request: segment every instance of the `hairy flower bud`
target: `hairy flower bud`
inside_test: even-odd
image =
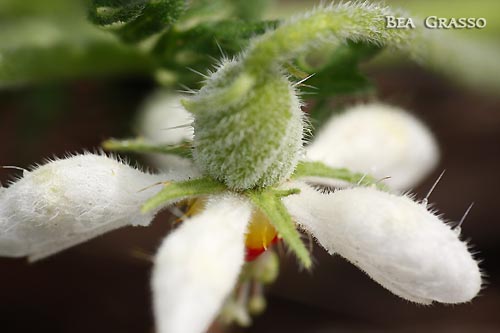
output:
[[[185,106],[195,115],[194,130],[194,157],[199,168],[212,177],[224,183],[232,189],[241,190],[272,185],[289,176],[295,168],[302,145],[303,123],[299,100],[293,86],[285,76],[276,70],[259,77],[254,82],[242,72],[240,64],[236,62],[225,62],[219,70],[208,78],[204,86],[194,98],[186,101]]]

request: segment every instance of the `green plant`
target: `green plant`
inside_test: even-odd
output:
[[[102,154],[83,154],[49,162],[24,173],[23,177],[0,192],[0,254],[36,260],[113,229],[127,225],[148,225],[161,208],[188,201],[188,218],[163,243],[156,257],[152,283],[158,332],[203,332],[223,306],[222,319],[249,325],[249,313],[261,313],[266,303],[259,292],[249,299],[249,284],[260,287],[276,279],[277,263],[271,252],[258,256],[276,241],[283,241],[296,256],[301,267],[311,270],[313,262],[301,238],[300,230],[312,234],[329,253],[339,253],[396,295],[419,304],[469,302],[481,289],[481,272],[458,231],[427,209],[427,198],[420,202],[399,193],[422,179],[436,164],[439,156],[435,139],[422,123],[401,109],[378,103],[358,106],[332,118],[324,99],[336,95],[365,93],[373,87],[357,66],[386,47],[425,64],[432,56],[433,39],[420,29],[386,29],[384,17],[406,15],[387,7],[363,2],[332,4],[282,22],[257,20],[263,0],[256,3],[252,11],[240,9],[247,2],[197,1],[187,8],[185,1],[163,0],[150,1],[94,0],[89,2],[89,19],[108,34],[82,23],[85,43],[102,45],[112,57],[106,60],[92,52],[102,64],[117,62],[114,71],[140,70],[152,74],[165,88],[182,82],[187,88],[184,95],[169,93],[158,98],[158,108],[177,115],[164,118],[168,126],[181,131],[162,139],[151,136],[122,140],[111,139],[103,143],[104,148],[116,151],[163,154],[169,158],[170,173],[151,174],[138,170],[113,157]],[[75,40],[73,34],[59,31],[50,42],[58,46],[56,52],[68,69],[54,74],[87,73],[88,58],[72,57]],[[24,77],[20,69],[1,67],[0,79],[18,84],[31,75],[38,80],[53,72],[27,70]],[[185,67],[207,68],[209,55],[218,56],[220,49],[226,53],[211,72],[204,76],[200,89],[194,91],[198,74],[189,73]],[[311,121],[301,109],[304,103],[302,94],[311,83],[319,89],[316,108],[311,111]],[[310,122],[321,128],[315,140],[306,146]],[[12,57],[27,51],[21,47],[7,56]],[[191,114],[192,124],[182,124],[187,118],[182,113]],[[388,174],[394,178],[384,183],[380,179]],[[311,183],[329,192],[320,194]],[[146,133],[153,121],[144,121]],[[329,193],[331,185],[341,189]],[[182,131],[190,126],[194,134]],[[224,7],[218,16],[210,15]],[[446,255],[433,256],[438,251]]]

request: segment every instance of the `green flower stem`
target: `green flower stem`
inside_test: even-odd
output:
[[[130,139],[123,140],[111,139],[107,140],[102,143],[102,147],[106,150],[111,151],[123,152],[146,153],[154,153],[169,154],[176,155],[181,157],[190,158],[192,154],[191,151],[192,142],[187,142],[177,145],[170,146],[168,145],[164,145],[152,144],[147,142],[140,138]]]
[[[293,179],[297,179],[307,177],[317,177],[335,179],[346,181],[353,184],[357,184],[361,186],[369,186],[373,185],[382,190],[387,191],[388,187],[372,176],[365,174],[352,172],[345,168],[332,168],[320,162],[305,162],[303,161],[298,164],[292,177]]]
[[[178,182],[165,182],[165,187],[158,193],[147,201],[142,207],[142,212],[148,212],[156,208],[170,204],[176,201],[199,196],[218,193],[222,192],[227,189],[224,185],[209,178],[201,178]]]
[[[265,190],[247,191],[246,193],[252,202],[269,220],[276,229],[287,245],[295,254],[305,269],[310,269],[312,265],[312,261],[309,252],[300,238],[300,234],[297,230],[295,224],[281,200],[281,197],[286,194],[281,191],[277,192],[272,189]],[[292,190],[289,194],[297,193],[296,191]]]

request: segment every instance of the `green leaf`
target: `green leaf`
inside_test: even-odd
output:
[[[137,19],[145,9],[148,1],[135,0],[137,1],[117,0],[90,0],[89,17],[90,21],[98,25],[105,26],[115,24],[121,22],[128,22]]]
[[[245,192],[254,205],[258,207],[276,229],[285,242],[298,258],[300,262],[306,269],[310,269],[312,265],[312,261],[309,252],[302,241],[299,233],[290,215],[281,200],[281,196],[297,193],[297,190],[287,191],[285,192],[277,191],[270,189],[272,190],[258,190]]]
[[[204,195],[219,193],[227,189],[226,186],[210,178],[201,178],[178,182],[165,182],[165,187],[161,191],[151,198],[147,200],[145,204],[142,207],[142,212],[147,212],[159,207],[168,205],[173,201],[182,200],[188,198]]]
[[[226,0],[227,2],[232,4],[234,9],[233,15],[241,19],[246,21],[250,21],[260,19],[270,5],[270,0],[254,0],[250,1],[246,0]]]
[[[388,187],[372,176],[365,174],[352,172],[345,168],[332,168],[320,162],[305,162],[303,161],[298,164],[292,177],[293,179],[297,179],[305,177],[318,177],[342,180],[354,184],[362,186],[369,186],[374,185],[379,189],[387,191]]]
[[[372,92],[375,89],[371,81],[360,71],[359,67],[360,63],[369,59],[376,55],[382,48],[371,44],[351,42],[335,46],[333,52],[327,49],[323,52],[318,51],[312,52],[308,59],[304,58],[298,61],[298,65],[301,70],[314,75],[305,82],[306,86],[302,90],[313,93],[305,97],[310,96],[317,101],[310,110],[309,113],[314,130],[319,129],[332,114],[339,111],[328,104],[328,99],[334,97],[341,95],[360,94]],[[313,54],[316,58],[311,58]],[[312,91],[309,87],[313,87]]]
[[[150,59],[136,50],[121,44],[113,38],[85,22],[76,20],[52,19],[36,17],[27,17],[21,19],[0,21],[0,83],[0,87],[12,86],[50,80],[62,79],[96,75],[102,76],[118,73],[142,73],[150,71],[152,64]]]
[[[45,17],[49,17],[53,19],[64,17],[81,17],[84,15],[85,11],[80,1],[70,0],[72,1],[64,0],[25,0],[21,1],[17,0],[0,0],[0,21],[8,20],[13,18],[17,19],[28,16]]]
[[[139,138],[134,139],[119,140],[115,139],[109,139],[103,142],[102,146],[105,150],[121,152],[146,153],[154,153],[169,154],[176,155],[181,157],[190,158],[192,157],[192,150],[191,152],[192,142],[186,142],[176,145],[161,145],[149,143],[143,139]]]
[[[271,0],[254,0],[250,1],[246,0],[191,0],[190,5],[183,16],[179,20],[180,25],[186,24],[193,26],[201,22],[230,19],[240,19],[246,21],[255,21],[260,20],[269,7]]]
[[[247,22],[240,20],[226,20],[214,22],[205,22],[186,30],[171,29],[163,34],[155,46],[154,53],[162,67],[175,72],[178,77],[182,78],[183,83],[189,85],[199,82],[202,78],[199,74],[193,73],[190,68],[203,72],[214,64],[214,58],[219,59],[224,55],[228,57],[234,56],[246,48],[251,37],[259,35],[268,30],[274,29],[277,25],[277,21]]]
[[[348,43],[337,46],[325,64],[313,66],[307,63],[306,59],[302,59],[299,63],[300,68],[311,74],[316,73],[307,82],[307,84],[318,88],[315,92],[320,97],[327,96],[333,96],[341,94],[350,94],[368,90],[372,88],[372,84],[359,69],[359,64],[371,58],[379,52],[381,48],[372,44],[349,42]],[[309,62],[321,62],[320,58],[315,60],[309,60]],[[320,51],[313,54],[321,55]]]
[[[171,26],[181,16],[185,9],[186,4],[185,0],[90,0],[89,11],[89,19],[94,23],[113,32],[126,42],[138,42]]]

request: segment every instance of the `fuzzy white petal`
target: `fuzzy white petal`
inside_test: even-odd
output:
[[[188,176],[171,174],[155,175],[145,173],[112,158],[100,155],[84,154],[50,162],[31,171],[25,172],[22,178],[0,192],[0,255],[15,257],[29,256],[30,261],[40,259],[114,229],[129,225],[147,226],[154,217],[155,211],[144,215],[140,211],[141,205],[162,187],[157,186],[141,191],[159,181],[174,180]]]
[[[458,234],[422,205],[405,196],[398,196],[370,188],[357,188],[341,190],[330,194],[322,194],[303,184],[299,184],[302,193],[284,198],[285,204],[296,221],[314,235],[322,246],[331,253],[338,253],[367,273],[370,277],[395,294],[405,299],[419,303],[428,304],[434,301],[445,303],[460,303],[470,301],[481,290],[481,274],[477,263],[470,254],[466,243],[460,240]]]
[[[212,198],[203,213],[184,222],[181,226],[165,239],[159,250],[155,260],[152,282],[155,315],[158,333],[200,333],[205,331],[213,320],[225,299],[235,285],[239,272],[244,261],[244,236],[251,213],[251,207],[248,202],[241,198],[231,195],[223,195]]]
[[[146,100],[139,113],[137,121],[139,135],[149,142],[156,144],[174,145],[193,140],[193,127],[190,125],[193,121],[193,116],[181,105],[180,100],[187,97],[180,94],[174,94],[159,90]],[[167,154],[147,154],[151,163],[161,169],[168,170],[175,168],[193,168],[191,161],[188,159],[173,155]]]
[[[140,112],[138,121],[139,125],[139,133],[146,139],[156,143],[162,143],[172,145],[180,143],[183,141],[191,141],[193,137],[193,129],[190,125],[193,121],[193,116],[181,105],[180,100],[186,96],[177,94],[173,94],[162,91],[158,91],[147,100],[143,106]],[[172,128],[179,126],[186,126],[187,127]]]
[[[380,178],[391,177],[385,182],[391,187],[398,190],[405,190],[417,184],[436,166],[439,156],[437,144],[432,134],[422,122],[412,115],[398,108],[381,104],[369,104],[354,107],[337,116],[332,117],[319,133],[317,137],[306,149],[308,158],[315,161],[320,161],[332,167],[344,167],[357,172],[368,173]]]

